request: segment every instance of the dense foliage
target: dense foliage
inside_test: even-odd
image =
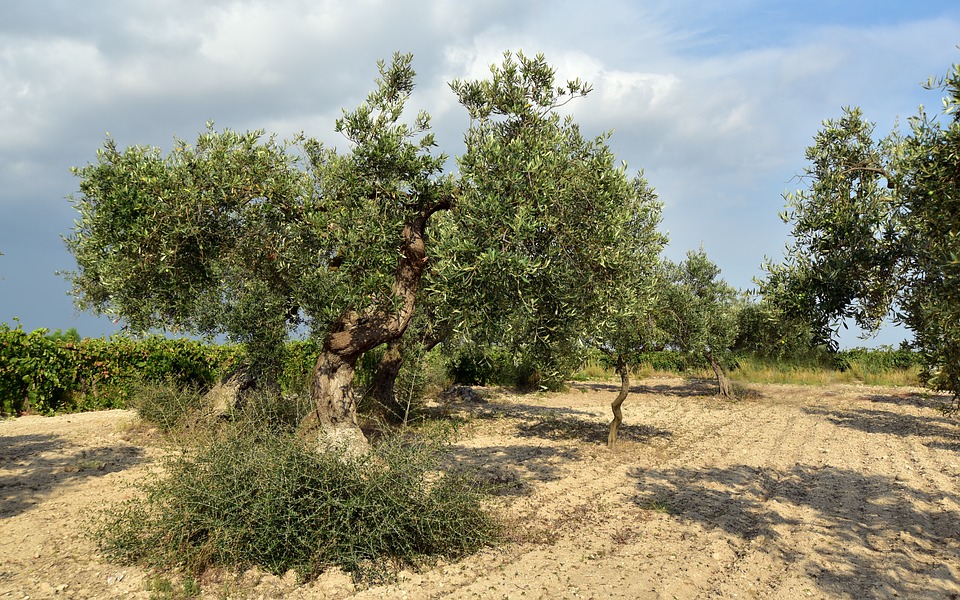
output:
[[[822,340],[827,340],[839,322],[851,317],[868,330],[876,329],[890,314],[914,333],[914,345],[924,359],[924,380],[930,387],[960,396],[960,182],[956,176],[960,157],[960,65],[955,65],[944,79],[929,82],[928,87],[946,91],[942,119],[929,118],[923,110],[910,121],[907,135],[896,132],[882,139],[874,139],[874,125],[864,119],[859,109],[847,109],[840,119],[826,121],[806,155],[810,163],[805,175],[809,187],[789,196],[784,220],[793,223],[793,241],[783,265],[771,265],[762,291],[787,312],[809,321]]]
[[[463,190],[453,214],[460,244],[451,251],[451,266],[470,275],[453,293],[471,293],[470,313],[461,325],[475,344],[497,344],[515,356],[516,364],[531,363],[538,369],[539,385],[552,388],[562,383],[577,363],[585,340],[607,341],[640,318],[649,304],[652,274],[665,238],[659,231],[661,203],[641,172],[631,176],[609,148],[609,134],[586,138],[572,117],[558,115],[556,108],[591,91],[588,85],[576,80],[555,88],[554,75],[542,56],[506,55],[503,64],[491,69],[491,79],[451,84],[473,120],[466,136],[467,152],[458,159]]]
[[[172,152],[164,156],[158,148],[131,147],[120,151],[109,138],[94,163],[76,170],[81,190],[72,200],[81,217],[67,242],[79,265],[71,280],[81,307],[116,316],[135,332],[158,328],[213,335],[222,334],[247,346],[251,372],[267,385],[277,380],[284,342],[294,327],[303,326],[322,344],[312,392],[323,424],[357,426],[351,383],[357,360],[367,351],[403,333],[412,315],[416,291],[426,263],[425,234],[431,214],[449,207],[453,184],[440,173],[446,157],[430,154],[434,145],[426,113],[419,114],[411,125],[404,122],[404,107],[413,89],[412,56],[397,54],[391,64],[381,63],[377,87],[359,107],[337,119],[336,128],[349,142],[348,150],[339,152],[303,135],[283,143],[258,131],[242,133],[209,129],[192,146],[178,139]]]
[[[32,409],[42,412],[48,412],[63,404],[69,391],[73,388],[76,377],[76,365],[67,349],[58,341],[47,338],[45,330],[38,330],[31,333],[24,332],[21,328],[11,329],[5,323],[0,326],[0,413],[22,413]],[[94,377],[100,376],[103,372],[97,372]]]
[[[818,363],[835,354],[835,349],[817,339],[808,322],[787,313],[768,298],[748,295],[742,299],[736,311],[737,333],[733,346],[734,353],[747,354],[766,360]]]
[[[191,339],[169,339],[158,336],[137,339],[121,338],[80,338],[76,335],[51,333],[43,329],[28,332],[2,324],[0,328],[0,412],[12,414],[27,412],[43,413],[125,407],[140,383],[167,381],[180,386],[200,391],[206,390],[243,362],[246,351],[242,346],[213,344]],[[279,383],[283,392],[299,392],[305,387],[319,344],[308,341],[290,341],[282,349]]]
[[[243,361],[244,348],[232,345],[215,345],[193,340],[152,337],[140,340],[88,338],[74,340],[74,336],[59,336],[41,329],[29,333],[2,325],[0,329],[0,412],[11,414],[29,411],[45,414],[55,412],[128,407],[143,383],[167,382],[200,393]],[[473,385],[501,385],[525,389],[537,389],[537,368],[531,363],[518,363],[505,348],[464,348],[446,359],[445,372],[454,383]],[[773,356],[738,348],[735,356],[755,356],[774,364],[816,366],[829,369],[847,369],[854,363],[864,369],[883,371],[913,368],[919,364],[920,355],[905,348],[863,349],[859,348],[813,356]],[[280,381],[283,392],[296,392],[303,390],[319,347],[315,341],[290,341],[284,347]],[[630,356],[630,365],[646,365],[658,371],[682,373],[694,366],[687,355],[675,350],[645,350]],[[364,389],[371,384],[380,354],[373,352],[362,360],[358,372],[358,385]],[[603,352],[596,358],[608,368],[616,368],[616,361]],[[429,381],[442,381],[442,374],[434,375]]]

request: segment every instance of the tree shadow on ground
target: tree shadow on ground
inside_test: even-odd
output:
[[[872,596],[878,587],[888,586],[904,597],[951,597],[960,582],[948,565],[960,560],[960,524],[955,513],[942,507],[960,502],[960,496],[940,490],[929,492],[909,487],[890,477],[864,474],[851,470],[799,464],[789,469],[760,469],[744,465],[720,469],[639,469],[630,474],[638,480],[638,491],[633,501],[642,508],[664,510],[681,518],[695,521],[708,528],[719,528],[748,542],[760,537],[765,547],[773,546],[791,563],[801,565],[828,597],[858,597],[857,590]],[[810,542],[803,541],[804,536],[814,536]]]
[[[44,497],[51,494],[60,487],[77,480],[98,477],[128,469],[143,460],[142,448],[121,444],[87,448],[79,448],[65,439],[54,435],[34,434],[30,435],[4,436],[0,440],[0,519],[15,516],[29,509]]]
[[[442,416],[444,412],[449,416],[465,413],[476,419],[485,420],[493,420],[507,418],[513,418],[524,420],[548,417],[555,417],[559,415],[570,417],[595,417],[595,412],[564,407],[557,407],[546,404],[538,404],[507,402],[472,403],[468,402],[452,402],[444,405],[434,416]]]
[[[716,380],[700,379],[684,379],[682,380],[669,380],[671,383],[652,383],[656,380],[650,380],[646,383],[630,386],[630,394],[654,394],[664,396],[685,397],[716,396],[718,391]],[[584,389],[596,392],[608,392],[615,394],[619,392],[620,388],[619,384],[598,382],[578,382],[571,385],[575,389]]]
[[[591,443],[606,443],[609,432],[609,425],[605,422],[600,423],[595,420],[564,416],[557,416],[549,415],[532,422],[521,423],[517,428],[519,437],[534,437],[551,440],[575,440]],[[671,432],[653,426],[624,424],[620,427],[618,437],[619,441],[630,441],[638,443],[645,443],[654,438],[671,438]]]
[[[516,419],[521,422],[516,426],[519,437],[533,437],[555,441],[574,440],[590,443],[606,443],[609,431],[609,423],[604,416],[599,421],[597,412],[564,407],[511,402],[507,403],[490,402],[481,404],[475,403],[450,403],[449,408],[467,412],[482,420],[492,420],[505,418]],[[654,438],[670,438],[671,432],[651,426],[623,424],[619,431],[618,440],[645,443]]]
[[[473,478],[489,492],[500,495],[526,495],[532,491],[531,482],[554,481],[560,479],[571,465],[583,459],[581,451],[573,447],[553,447],[529,444],[519,444],[474,448],[452,447],[448,455],[449,468]]]
[[[945,449],[960,449],[960,426],[955,419],[945,416],[932,413],[928,416],[895,413],[879,409],[856,408],[850,409],[833,409],[818,407],[808,407],[803,409],[805,413],[820,416],[840,427],[853,429],[867,433],[884,434],[925,438],[924,445]]]
[[[934,409],[945,404],[949,403],[950,396],[946,395],[937,395],[921,392],[905,392],[901,393],[869,394],[864,396],[863,399],[874,403],[887,404],[898,406],[912,406],[924,409]]]

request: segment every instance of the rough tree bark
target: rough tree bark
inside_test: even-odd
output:
[[[426,247],[424,237],[428,220],[435,212],[449,208],[451,202],[447,199],[425,209],[404,227],[400,256],[392,288],[393,298],[398,301],[396,310],[385,309],[379,306],[367,308],[361,312],[350,310],[340,316],[324,339],[321,352],[312,374],[310,390],[314,409],[301,425],[301,433],[317,435],[319,443],[343,446],[346,451],[363,452],[367,449],[366,439],[359,427],[353,381],[357,361],[363,353],[381,344],[399,338],[404,332],[414,312],[417,290],[427,263]]]
[[[611,404],[613,415],[613,419],[610,424],[608,439],[608,447],[612,449],[616,446],[619,429],[622,423],[622,414],[621,407],[629,392],[630,383],[629,376],[629,368],[623,356],[619,355],[616,360],[616,372],[620,375],[621,384],[619,392],[617,396]]]
[[[419,344],[423,353],[429,352],[443,341],[449,333],[449,327],[441,327],[434,330],[427,330],[422,332],[418,340],[410,340],[410,333],[388,342],[387,347],[374,375],[370,388],[366,392],[367,396],[372,398],[384,409],[385,417],[395,423],[402,423],[406,421],[410,406],[399,403],[396,396],[396,382],[406,358],[404,350],[408,348],[407,344]]]
[[[226,375],[204,395],[204,404],[207,408],[210,417],[217,419],[227,418],[231,411],[242,408],[244,399],[251,391],[257,389],[257,381],[251,374],[249,368],[246,364],[242,364]]]
[[[708,352],[706,355],[717,378],[718,386],[718,392],[720,396],[729,399],[735,399],[735,395],[729,378],[725,370],[712,352]]]
[[[407,416],[407,407],[401,406],[397,400],[395,391],[396,383],[403,361],[403,348],[404,338],[400,337],[388,342],[384,354],[379,363],[370,387],[367,391],[367,396],[371,397],[382,410],[386,419],[391,422],[397,423],[405,421]]]

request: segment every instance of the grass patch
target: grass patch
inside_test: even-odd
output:
[[[745,383],[817,385],[846,384],[862,383],[867,385],[905,387],[919,385],[919,366],[893,367],[884,367],[871,364],[867,361],[851,360],[844,364],[842,369],[815,365],[795,364],[767,361],[750,357],[739,358],[737,368],[730,372],[731,380]]]
[[[867,385],[906,387],[920,386],[920,366],[915,366],[900,368],[878,369],[852,361],[849,369],[858,380]]]
[[[279,576],[292,568],[304,579],[317,575],[329,566],[339,566],[360,580],[380,581],[406,566],[415,566],[433,557],[458,558],[498,539],[498,525],[482,508],[483,493],[468,476],[444,474],[440,469],[444,446],[440,439],[411,435],[386,437],[366,456],[350,460],[331,452],[321,453],[293,434],[240,425],[227,426],[201,447],[188,448],[166,461],[166,477],[143,485],[143,496],[105,510],[92,533],[104,553],[111,559],[165,570],[176,569],[195,577],[212,568],[242,569],[255,566]]]
[[[195,579],[188,577],[184,577],[180,580],[172,579],[168,577],[157,576],[149,579],[146,583],[146,588],[150,593],[150,600],[187,600],[200,597],[201,593],[200,585]]]
[[[921,385],[919,359],[907,350],[877,349],[855,349],[805,360],[780,360],[759,358],[751,355],[741,355],[736,358],[736,367],[729,371],[731,380],[743,383],[819,385],[846,384],[859,384],[896,387],[912,387]],[[680,354],[666,351],[645,354],[641,363],[632,367],[631,376],[637,379],[668,376],[698,379],[715,379],[712,370],[684,364]],[[618,379],[611,365],[600,359],[594,358],[583,363],[572,376],[573,381],[610,381]]]
[[[619,376],[613,367],[606,365],[600,361],[586,361],[571,376],[571,380],[579,382],[590,381],[601,381],[605,382],[612,381],[619,383]],[[680,371],[665,370],[647,362],[643,362],[631,367],[630,372],[632,378],[636,380],[659,377],[675,377],[689,375],[689,373],[680,374]]]
[[[595,360],[591,360],[583,363],[571,376],[572,381],[607,381],[615,378],[616,374],[614,369],[603,362]]]
[[[653,498],[638,502],[638,507],[644,510],[670,515],[675,515],[679,513],[674,506],[666,500]]]

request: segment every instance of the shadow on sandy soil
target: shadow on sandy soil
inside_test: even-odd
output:
[[[951,396],[943,394],[935,394],[927,392],[896,392],[898,393],[869,394],[862,397],[862,399],[874,403],[898,406],[910,406],[922,409],[929,409],[932,411],[938,408],[950,405],[952,400]]]
[[[595,420],[580,419],[566,416],[549,416],[533,422],[521,423],[517,428],[519,437],[534,437],[551,440],[577,440],[589,443],[606,443],[610,426],[606,423],[599,423]],[[671,432],[652,426],[623,424],[619,431],[618,438],[622,441],[631,441],[641,443],[647,442],[654,438],[671,438]]]
[[[907,486],[889,477],[865,474],[851,470],[798,464],[789,470],[761,469],[745,466],[717,469],[659,469],[637,470],[630,474],[638,480],[638,492],[633,501],[642,508],[659,510],[699,522],[707,528],[720,528],[747,541],[762,537],[765,548],[771,544],[794,563],[802,565],[829,597],[849,597],[851,590],[863,589],[865,581],[878,588],[886,585],[908,598],[948,597],[959,582],[942,562],[955,559],[960,551],[960,525],[951,511],[924,508],[944,501],[960,503],[960,497],[942,491],[928,492]],[[821,538],[806,547],[796,544],[796,531]],[[785,517],[776,507],[793,504],[792,516],[800,509],[802,516]],[[781,540],[779,528],[792,530]]]
[[[604,416],[602,421],[598,421],[596,413],[572,408],[545,405],[491,402],[482,404],[459,404],[450,406],[470,413],[480,420],[492,420],[500,418],[511,418],[521,421],[516,428],[518,437],[538,438],[556,441],[565,440],[576,440],[589,443],[606,443],[609,431],[608,416]],[[670,438],[671,432],[651,426],[623,424],[618,432],[620,441],[647,442],[654,438]]]
[[[802,409],[808,414],[821,416],[839,427],[849,428],[868,433],[889,434],[901,436],[917,436],[924,439],[924,444],[930,447],[955,450],[960,448],[960,424],[956,419],[942,415],[931,410],[928,415],[915,415],[894,413],[881,409],[856,408],[852,409],[829,409],[818,407],[809,407]]]
[[[454,469],[468,474],[493,493],[500,495],[527,495],[532,489],[532,482],[556,481],[562,478],[570,464],[582,460],[582,453],[578,448],[568,447],[561,448],[529,444],[491,446],[480,448],[465,448],[453,447],[447,457]]]
[[[573,408],[553,406],[548,404],[512,403],[501,403],[493,402],[480,405],[475,404],[468,408],[461,406],[473,412],[479,418],[486,419],[503,417],[526,418],[532,418],[561,415],[574,417],[579,416],[591,417],[595,414],[590,411]]]
[[[933,396],[928,394],[913,392],[903,392],[899,393],[867,394],[861,398],[870,402],[888,404],[898,406],[914,406],[924,408],[928,407],[931,408],[937,405],[939,399],[946,399],[946,396]]]
[[[88,448],[72,449],[73,444],[58,436],[43,434],[7,436],[0,439],[0,518],[12,517],[27,510],[42,497],[52,494],[59,487],[75,480],[97,477],[127,469],[143,460],[143,449],[126,445],[116,445]]]

